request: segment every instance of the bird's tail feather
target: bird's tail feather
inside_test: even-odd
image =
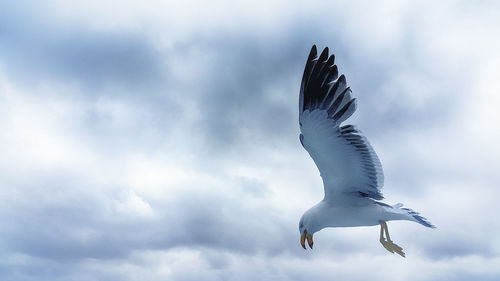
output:
[[[406,211],[410,216],[414,218],[416,222],[424,226],[431,228],[436,228],[433,224],[424,217],[422,216],[417,212],[409,208],[399,208],[402,210]],[[402,205],[403,204],[399,203],[392,207],[401,207]]]

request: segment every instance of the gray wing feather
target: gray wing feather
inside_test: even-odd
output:
[[[325,198],[346,193],[362,197],[367,197],[378,200],[383,198],[381,190],[384,180],[382,166],[378,157],[366,138],[352,125],[339,126],[345,121],[356,111],[356,99],[351,97],[351,90],[347,85],[344,74],[338,77],[338,69],[334,62],[334,55],[328,57],[328,48],[324,49],[319,58],[317,58],[317,48],[313,46],[307,60],[301,85],[299,101],[299,116],[301,129],[300,142],[313,159],[319,169],[325,185]]]

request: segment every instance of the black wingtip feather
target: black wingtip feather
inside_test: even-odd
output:
[[[338,77],[338,69],[335,63],[335,54],[329,55],[329,48],[325,47],[317,58],[318,51],[315,43],[311,49],[304,71],[301,88],[300,107],[301,112],[308,110],[313,110],[318,108],[327,110],[330,118],[335,119],[343,119],[342,115],[347,112],[350,117],[352,110],[349,93],[350,89],[346,88],[346,79],[343,74]],[[348,102],[349,106],[345,106]]]
[[[329,51],[328,47],[325,47],[320,56],[318,60],[319,62],[323,62],[327,60],[329,52]]]
[[[339,84],[344,84],[348,83],[346,81],[345,75],[343,73],[339,78],[338,80]]]
[[[338,108],[342,103],[346,94],[349,92],[349,88],[346,88],[341,94],[337,96],[333,103],[328,110],[328,113],[329,117],[333,117],[336,112],[337,112]]]
[[[307,105],[308,105],[310,99],[308,91],[306,90],[310,81],[314,67],[316,63],[317,51],[316,45],[313,45],[309,54],[304,71],[301,84],[300,95],[300,107],[299,109],[301,112],[305,110]]]
[[[334,120],[340,124],[348,118],[351,116],[354,111],[356,106],[356,98],[353,98],[346,104],[333,116],[333,120]]]

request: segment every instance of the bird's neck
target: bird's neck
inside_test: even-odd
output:
[[[308,221],[309,231],[313,233],[318,231],[324,228],[329,226],[331,217],[330,215],[332,207],[331,205],[324,201],[320,201],[320,202],[312,207],[307,211],[306,210],[305,216]]]

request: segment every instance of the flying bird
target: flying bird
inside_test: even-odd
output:
[[[340,126],[356,111],[356,99],[351,97],[351,90],[347,85],[345,75],[338,76],[338,69],[334,62],[335,58],[333,54],[329,56],[328,46],[324,49],[318,58],[315,44],[311,50],[307,60],[300,88],[299,106],[300,142],[314,161],[318,168],[323,181],[325,195],[323,199],[304,213],[299,221],[300,240],[301,246],[306,249],[305,243],[307,239],[309,247],[313,248],[313,234],[327,227],[351,227],[380,225],[380,243],[389,251],[405,257],[403,249],[391,240],[386,222],[394,220],[406,220],[415,222],[430,228],[435,228],[428,220],[409,208],[403,208],[403,204],[399,203],[392,206],[382,202],[383,197],[381,191],[384,180],[382,166],[377,155],[367,140],[356,127],[349,125]]]

